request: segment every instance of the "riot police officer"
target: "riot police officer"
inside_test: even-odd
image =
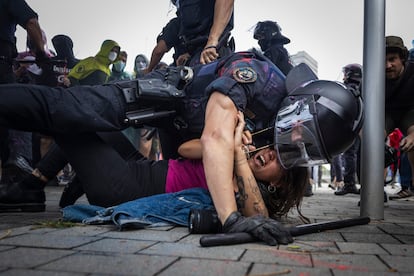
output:
[[[286,75],[293,67],[290,61],[289,54],[283,45],[290,43],[290,39],[286,37],[281,34],[281,29],[277,22],[269,21],[259,21],[254,30],[254,39],[258,40],[258,43],[265,56],[267,57]]]

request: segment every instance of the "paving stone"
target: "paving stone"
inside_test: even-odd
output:
[[[304,252],[300,252],[300,253],[282,250],[275,248],[268,248],[270,249],[258,250],[249,250],[245,253],[241,259],[241,261],[246,262],[263,263],[267,263],[284,265],[303,266],[312,267],[312,265],[310,253]]]
[[[169,243],[163,242],[154,245],[150,247],[139,252],[141,254],[158,255],[173,256],[177,256],[197,258],[218,259],[237,260],[244,253],[245,249],[226,246],[208,247],[200,247],[200,246],[188,243]]]
[[[341,235],[340,233],[332,231],[326,231],[324,232],[316,233],[298,236],[294,238],[295,240],[300,241],[332,241],[330,242],[339,241],[344,241],[344,239]]]
[[[298,266],[294,266],[270,264],[265,264],[255,263],[252,268],[249,274],[253,276],[256,275],[313,275],[330,275],[330,271],[329,268],[314,268]]]
[[[0,251],[10,250],[11,249],[15,247],[11,246],[0,246]]]
[[[154,241],[142,241],[122,239],[114,239],[107,238],[100,240],[75,248],[76,250],[87,251],[109,252],[130,253],[134,253],[139,251],[154,244]]]
[[[179,261],[175,262],[172,266],[167,268],[167,269],[158,275],[167,275],[192,276],[200,276],[223,275],[246,275],[248,269],[251,264],[250,263],[229,261],[207,260],[191,259],[180,259]]]
[[[375,256],[371,255],[347,254],[312,254],[313,267],[320,267],[329,268],[337,270],[353,272],[354,271],[360,272],[377,271],[388,271],[388,267],[379,259]]]
[[[116,238],[121,238],[141,240],[148,240],[157,241],[172,242],[177,241],[190,234],[188,232],[166,231],[149,230],[145,229],[141,229],[139,230],[115,231],[109,231],[97,236],[103,237]]]
[[[172,263],[176,261],[178,257],[134,255],[129,254],[115,255],[104,255],[83,253],[79,253],[47,264],[39,267],[39,269],[46,270],[60,271],[84,273],[90,273],[110,275],[152,275],[163,270]]]
[[[399,245],[393,244],[381,244],[382,247],[389,252],[390,252],[391,255],[408,256],[414,257],[414,245],[412,244],[407,245],[405,244],[397,244]]]
[[[81,273],[66,272],[50,271],[31,269],[11,269],[1,273],[2,276],[29,276],[27,275],[34,276],[80,276],[85,275],[87,274]]]
[[[342,233],[342,234],[347,242],[356,242],[377,243],[382,243],[380,242],[388,243],[401,244],[398,240],[391,236],[386,234],[365,233]]]
[[[387,255],[389,256],[380,256],[381,258],[389,267],[398,272],[408,272],[413,273],[414,271],[414,257],[408,256],[410,257],[402,256],[396,256],[390,255],[392,256]]]
[[[56,234],[64,236],[94,236],[105,233],[111,231],[111,228],[105,225],[100,226],[88,225],[82,225],[84,226],[67,227],[69,228],[62,229],[58,229]]]
[[[75,247],[92,242],[102,238],[92,237],[85,237],[79,236],[75,237],[58,235],[54,234],[23,234],[25,235],[16,236],[0,240],[0,245],[7,245],[24,246],[33,247],[56,248],[69,249]]]
[[[384,254],[390,254],[382,248],[377,244],[373,243],[366,243],[342,242],[338,242],[336,243],[340,250],[342,254]]]
[[[22,247],[0,252],[0,266],[4,267],[17,268],[32,268],[41,265],[68,255],[73,254],[73,251],[67,250],[53,250],[34,248],[25,248]]]

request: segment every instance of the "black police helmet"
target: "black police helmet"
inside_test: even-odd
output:
[[[273,21],[259,21],[256,25],[254,31],[254,39],[259,40],[276,41],[281,43],[282,44],[286,44],[290,43],[290,39],[282,35],[280,26],[275,22]]]
[[[348,88],[341,83],[337,82],[322,80],[314,80],[303,86],[298,88],[288,95],[290,97],[313,96],[315,100],[314,120],[318,129],[319,141],[326,158],[329,161],[336,155],[343,152],[352,145],[355,139],[359,133],[362,127],[364,115],[363,110],[363,102],[359,92]]]
[[[362,79],[362,67],[361,65],[356,63],[351,63],[353,64],[349,64],[343,67],[344,79],[344,81],[345,83],[352,82],[360,83]]]

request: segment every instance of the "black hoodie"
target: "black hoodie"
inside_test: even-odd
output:
[[[52,58],[53,64],[53,70],[56,76],[56,82],[57,80],[56,86],[63,86],[63,78],[68,75],[70,71],[80,60],[74,57],[73,50],[73,43],[70,37],[60,34],[62,35],[57,35],[52,38],[52,43],[56,52],[56,56]]]

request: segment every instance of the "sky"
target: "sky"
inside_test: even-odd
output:
[[[364,0],[235,0],[234,14],[235,18],[233,36],[236,42],[236,52],[259,46],[253,38],[253,30],[256,22],[267,20],[276,21],[281,26],[283,35],[289,37],[291,41],[286,47],[290,54],[295,54],[299,51],[307,51],[318,63],[318,75],[320,79],[335,80],[342,80],[342,67],[350,63],[363,63]],[[58,34],[65,34],[71,37],[74,43],[74,55],[80,59],[95,55],[99,50],[101,43],[106,39],[114,39],[129,54],[126,71],[132,71],[135,55],[144,54],[149,58],[156,43],[156,38],[164,26],[175,14],[175,9],[168,0],[153,0],[149,1],[131,0],[108,1],[110,0],[25,0],[38,14],[41,27],[47,35],[49,48],[53,49],[51,38]],[[412,48],[411,42],[414,38],[414,0],[386,0],[386,35],[396,35],[402,37],[407,47]],[[25,50],[26,32],[19,27],[16,33],[19,52]],[[172,61],[172,51],[164,56],[163,61],[168,63]]]

